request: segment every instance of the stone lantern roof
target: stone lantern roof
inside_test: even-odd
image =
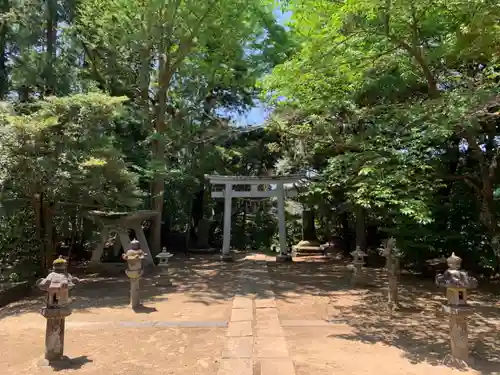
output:
[[[173,254],[166,251],[168,250],[164,247],[161,252],[157,255],[156,254],[156,258],[160,259],[161,260],[168,259],[173,256]]]
[[[477,281],[474,277],[468,276],[468,273],[464,270],[460,270],[462,259],[453,253],[447,260],[447,263],[449,267],[444,273],[436,276],[436,284],[439,286],[449,288],[453,288],[472,289],[477,287]]]
[[[77,279],[72,277],[67,271],[67,261],[61,257],[60,257],[53,262],[53,271],[48,274],[47,277],[41,279],[37,282],[37,286],[44,291],[61,288],[65,288],[70,289],[74,287]]]

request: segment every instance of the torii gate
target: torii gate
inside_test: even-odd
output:
[[[282,176],[269,176],[265,177],[249,176],[234,176],[204,175],[212,185],[224,185],[224,191],[213,191],[211,195],[214,198],[224,198],[224,215],[223,238],[222,255],[221,259],[224,261],[231,261],[230,248],[232,205],[232,198],[269,198],[276,197],[277,199],[279,226],[279,231],[280,253],[276,260],[287,260],[291,258],[286,251],[287,247],[285,219],[285,193],[284,184],[292,184],[304,178],[300,175]],[[251,191],[239,191],[233,190],[233,185],[250,185]],[[265,191],[258,191],[258,185],[276,185],[276,189]]]

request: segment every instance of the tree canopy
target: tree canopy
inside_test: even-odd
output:
[[[416,1],[400,0],[291,0],[277,3],[265,0],[152,0],[87,0],[75,1],[5,0],[0,3],[0,199],[0,260],[12,278],[25,277],[43,269],[57,253],[85,254],[94,247],[100,230],[87,219],[88,210],[124,211],[145,208],[157,210],[159,218],[148,227],[153,252],[164,246],[190,248],[202,219],[211,219],[210,239],[215,245],[220,238],[222,206],[211,200],[203,175],[212,173],[250,175],[299,172],[311,176],[296,200],[314,209],[317,235],[323,241],[339,236],[345,253],[355,245],[374,249],[388,236],[396,237],[408,267],[420,268],[427,259],[455,251],[486,273],[498,268],[500,256],[498,165],[500,4],[489,0]],[[268,250],[276,242],[272,202],[240,202],[235,205],[233,246]],[[233,120],[259,103],[265,103],[273,112],[262,126],[241,128]],[[300,223],[290,216],[288,229],[291,242],[300,240]],[[27,269],[29,263],[41,266],[35,270]],[[278,12],[291,16],[285,22]]]

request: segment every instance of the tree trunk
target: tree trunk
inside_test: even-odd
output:
[[[0,27],[0,100],[4,100],[9,90],[9,77],[7,69],[7,59],[8,61],[7,47],[8,25],[6,20],[4,20]],[[0,7],[0,12],[5,15],[10,9],[10,5],[9,0],[1,0]]]
[[[161,54],[159,60],[159,87],[156,97],[157,101],[156,116],[154,128],[155,137],[153,138],[152,145],[153,162],[155,162],[157,168],[154,173],[151,192],[152,196],[152,209],[157,212],[157,216],[153,221],[151,227],[151,250],[152,254],[158,254],[161,250],[162,219],[164,200],[164,190],[165,184],[164,182],[165,146],[163,138],[166,130],[166,113],[168,89],[170,84],[171,74],[169,65],[165,54]]]
[[[313,209],[304,209],[302,212],[302,240],[312,242],[318,242],[315,225],[315,217]]]
[[[45,87],[45,95],[56,95],[56,78],[54,72],[54,65],[56,60],[57,26],[57,0],[47,0],[47,14],[46,37],[46,53],[45,80],[46,78]]]
[[[351,237],[349,227],[349,211],[345,211],[340,214],[340,221],[342,228],[343,249],[343,253],[347,255],[349,255],[351,248]]]
[[[201,219],[202,220],[204,216],[204,198],[205,194],[204,185],[202,184],[199,191],[195,193],[194,197],[192,199],[192,206],[193,208],[191,213],[190,213],[193,221],[193,225],[196,229]]]
[[[43,209],[44,205],[43,198],[43,192],[35,193],[33,197],[33,206],[35,213],[35,231],[37,240],[39,247],[40,270],[43,275],[46,271],[45,252],[46,254],[45,248],[44,233],[45,231],[43,217],[44,219]]]
[[[52,267],[52,263],[56,258],[56,236],[54,224],[55,205],[51,202],[52,203],[46,203],[43,209],[43,218],[45,230],[45,263],[46,269],[50,269]]]
[[[365,210],[362,206],[357,206],[355,210],[356,224],[356,246],[358,247],[359,246],[362,251],[366,252],[366,231],[365,214]]]

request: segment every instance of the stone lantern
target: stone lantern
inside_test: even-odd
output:
[[[143,268],[142,261],[145,257],[146,253],[140,249],[140,245],[138,241],[134,239],[130,244],[130,249],[125,252],[122,256],[123,259],[127,261],[128,268],[124,271],[130,280],[130,302],[133,309],[137,308],[140,304],[139,293],[139,281],[141,276],[143,272]]]
[[[77,278],[71,276],[67,271],[67,261],[60,257],[53,262],[53,267],[52,271],[46,278],[40,279],[36,282],[37,287],[46,293],[46,298],[45,305],[41,310],[41,315],[46,318],[45,353],[43,364],[48,365],[55,361],[60,361],[64,359],[63,354],[64,346],[65,318],[71,314],[71,310],[69,307],[70,298],[69,297],[69,290],[74,287],[75,283],[79,281]]]
[[[368,255],[361,250],[359,246],[357,246],[355,251],[349,253],[353,256],[353,260],[349,267],[352,272],[351,282],[353,285],[360,284],[363,279],[362,268],[365,262],[364,257]]]
[[[396,240],[393,238],[389,238],[384,246],[380,250],[381,255],[386,258],[386,266],[388,282],[388,307],[390,311],[399,307],[398,294],[398,277],[400,269],[399,265],[400,259],[400,253],[396,246]]]
[[[168,271],[168,260],[174,255],[166,251],[168,250],[165,248],[167,247],[163,247],[162,251],[155,257],[159,259],[158,267],[160,267],[162,271],[161,272],[161,277],[163,280],[162,282],[158,282],[157,285],[171,286],[172,284],[169,278]]]
[[[447,260],[448,268],[444,273],[436,275],[436,285],[446,288],[447,304],[443,306],[443,311],[449,315],[450,323],[451,353],[445,357],[445,363],[460,367],[468,366],[469,360],[467,318],[472,312],[472,307],[467,304],[467,290],[472,289],[477,287],[477,281],[474,277],[468,276],[467,272],[460,269],[462,259],[453,253]]]

